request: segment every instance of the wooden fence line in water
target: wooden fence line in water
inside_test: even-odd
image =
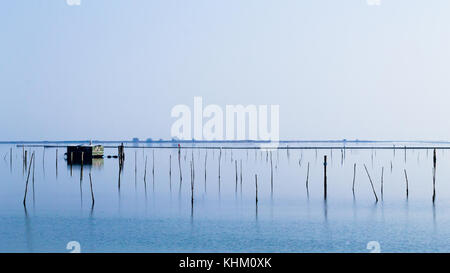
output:
[[[269,152],[266,148],[254,147],[194,147],[190,146],[184,147],[126,147],[121,145],[116,147],[119,151],[119,189],[120,187],[120,172],[123,167],[125,155],[124,148],[148,148],[155,149],[174,148],[178,148],[178,154],[180,173],[180,188],[182,179],[181,170],[181,149],[202,149],[206,151],[205,158],[205,192],[206,190],[206,174],[207,152],[210,149],[219,149],[219,191],[220,193],[221,163],[222,149],[256,149],[266,150],[266,163],[269,163],[270,157],[270,167],[271,193],[273,193],[273,170],[272,151]],[[435,202],[436,194],[435,183],[436,185],[436,164],[437,166],[436,150],[441,149],[441,150],[450,149],[450,147],[409,147],[405,146],[401,147],[344,147],[344,151],[341,147],[291,147],[277,147],[277,149],[293,149],[301,149],[310,150],[315,149],[316,153],[318,149],[332,149],[341,149],[341,158],[345,153],[345,149],[367,150],[371,149],[373,154],[373,149],[393,149],[391,150],[402,149],[405,151],[405,164],[406,162],[406,150],[411,149],[419,150],[422,149],[428,150],[433,148],[433,175],[432,179],[433,187],[432,201]],[[33,166],[33,185],[34,183],[34,170],[35,152],[33,151],[28,167],[27,157],[28,151],[22,146],[23,151],[22,156],[23,156],[24,168],[28,172],[23,203],[26,205],[26,199],[31,166]],[[194,187],[195,175],[194,158],[192,152],[192,160],[190,165],[191,169],[191,203],[194,203]],[[323,164],[324,168],[324,200],[327,200],[327,155],[324,155],[324,160]],[[238,159],[234,160],[232,158],[231,162],[234,161],[235,173],[235,191],[237,194],[238,184]],[[378,197],[372,180],[366,165],[364,164],[365,170],[369,179],[376,202],[378,202]],[[404,174],[406,185],[406,198],[409,198],[409,184],[407,170],[404,168]],[[356,162],[354,163],[353,170],[353,177],[352,190],[354,196],[355,194]],[[384,172],[384,165],[381,168],[381,197],[383,200]],[[306,189],[309,198],[309,163],[308,161],[306,183]],[[144,185],[146,189],[147,160],[147,156],[145,157],[144,180]],[[56,150],[56,175],[58,175],[58,148],[63,146],[55,146]],[[91,173],[89,173],[92,199],[92,206],[95,204],[93,193]],[[258,193],[257,176],[255,173],[256,199],[256,203],[258,203]],[[82,180],[83,172],[83,152],[81,158],[80,182]],[[240,183],[242,192],[242,159],[240,159]],[[152,173],[154,178],[155,166],[154,151],[153,149]],[[137,174],[137,152],[135,152],[135,177]],[[12,148],[10,148],[10,164],[12,167]],[[170,158],[169,176],[171,176],[171,154]],[[391,173],[392,171],[392,160],[391,162]]]

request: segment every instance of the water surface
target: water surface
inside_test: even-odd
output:
[[[366,247],[369,241],[379,241],[382,252],[450,252],[450,216],[447,212],[450,204],[450,164],[449,151],[437,149],[436,202],[432,203],[432,149],[409,150],[375,149],[282,149],[269,151],[253,149],[193,149],[182,147],[178,163],[178,148],[132,147],[125,149],[126,157],[119,183],[119,161],[113,157],[94,161],[92,165],[68,165],[64,157],[65,148],[43,147],[27,147],[27,168],[23,163],[23,147],[0,145],[0,252],[68,252],[66,246],[69,241],[79,241],[82,252],[370,252]],[[326,202],[323,197],[323,155],[327,155],[328,192]],[[194,165],[194,204],[191,204],[191,161]],[[26,207],[22,205],[29,166],[30,170]],[[368,168],[379,201],[376,202],[364,165]],[[117,148],[105,148],[105,155],[117,155]],[[289,147],[304,146],[314,147],[318,143],[302,144],[289,143]],[[355,195],[352,194],[353,172],[356,163]],[[92,203],[89,174],[91,174],[95,206]],[[258,202],[256,205],[255,173],[258,177]],[[407,171],[409,193],[407,198],[404,170]],[[309,193],[305,190],[309,162]],[[383,195],[381,195],[381,175],[383,167]],[[35,161],[30,165],[30,157],[34,151]],[[387,148],[393,143],[384,143]],[[180,184],[180,165],[182,179]]]

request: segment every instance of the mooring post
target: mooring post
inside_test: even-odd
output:
[[[81,181],[83,177],[83,173],[84,157],[84,152],[81,152],[81,161],[80,176],[80,181]]]
[[[324,200],[328,199],[327,198],[327,157],[328,156],[324,155],[324,164],[323,162],[324,168]]]
[[[435,184],[436,168],[436,149],[434,149],[433,152],[433,193],[432,200],[434,204],[435,201]]]
[[[56,155],[55,159],[56,163],[56,178],[58,175],[58,148],[56,148]]]

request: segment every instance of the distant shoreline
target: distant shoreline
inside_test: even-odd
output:
[[[205,140],[164,140],[154,140],[150,141],[146,140],[138,140],[140,141],[132,140],[69,140],[65,141],[61,140],[41,141],[0,141],[0,144],[91,144],[99,144],[103,143],[114,144],[120,143],[129,144],[178,144],[176,143],[185,144],[190,144],[194,143],[201,144],[234,144],[251,143],[256,144],[267,143],[271,143],[271,141],[259,140],[215,140],[211,141]],[[348,140],[344,139],[342,140],[281,140],[273,143],[287,144],[292,143],[343,143],[341,144],[350,143],[355,144],[362,143],[360,144],[375,143],[429,143],[450,144],[450,141],[412,140]]]

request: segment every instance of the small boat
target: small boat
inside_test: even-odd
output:
[[[76,146],[67,146],[67,148],[66,157],[69,164],[73,163],[77,164],[78,163],[83,163],[88,164],[93,161],[91,160],[94,158],[103,158],[104,154],[104,147],[101,145],[80,145]]]

